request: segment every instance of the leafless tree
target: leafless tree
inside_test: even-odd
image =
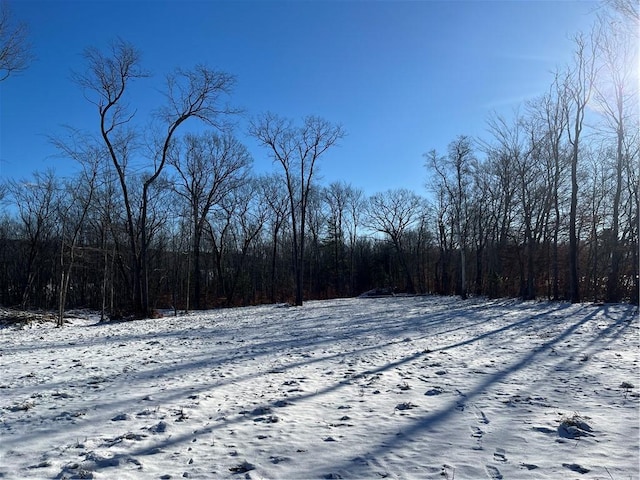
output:
[[[233,268],[229,281],[226,302],[227,306],[233,306],[241,276],[245,269],[247,259],[250,249],[260,234],[265,224],[268,211],[268,207],[262,200],[261,196],[255,194],[258,190],[257,179],[250,179],[229,192],[227,201],[230,205],[233,216],[230,233],[236,254]]]
[[[518,200],[518,215],[521,221],[523,251],[520,255],[520,294],[525,299],[530,300],[536,298],[536,263],[538,256],[538,245],[545,230],[551,205],[545,166],[545,154],[541,137],[544,136],[543,124],[533,117],[526,118],[517,114],[511,123],[499,115],[489,119],[489,127],[502,156],[508,157],[513,164],[515,176],[516,196]]]
[[[348,186],[347,193],[347,205],[346,228],[348,233],[349,245],[349,262],[350,294],[356,293],[356,288],[355,281],[356,271],[355,262],[356,248],[359,236],[359,230],[364,214],[366,203],[366,199],[363,190],[352,186]]]
[[[628,160],[625,164],[625,176],[628,180],[626,186],[626,200],[624,208],[628,221],[628,241],[631,260],[630,265],[629,272],[632,284],[630,298],[631,302],[637,305],[640,303],[639,241],[640,231],[640,133],[637,131],[630,135],[625,143],[626,156]]]
[[[78,162],[81,168],[79,174],[65,182],[64,189],[57,206],[60,232],[60,253],[59,257],[60,281],[58,296],[58,315],[57,326],[61,328],[64,324],[64,315],[72,272],[74,267],[78,240],[93,202],[93,199],[98,187],[99,171],[104,158],[104,150],[88,139],[84,138],[78,142],[65,142],[61,140],[54,140],[54,144],[60,149],[63,154]]]
[[[349,274],[349,293],[353,294],[354,255],[354,251],[360,224],[360,217],[365,205],[363,192],[342,181],[330,183],[323,191],[323,197],[328,209],[328,240],[332,249],[332,257],[334,281],[336,292],[340,295],[346,281],[344,277],[347,269]],[[348,249],[348,258],[345,257]]]
[[[28,28],[26,24],[21,22],[16,22],[6,0],[0,1],[0,81],[6,80],[11,75],[25,70],[30,64],[33,59],[33,57],[28,39]]]
[[[229,280],[225,273],[224,262],[227,256],[227,251],[231,249],[232,243],[230,239],[233,233],[235,212],[237,205],[235,199],[231,196],[225,196],[213,207],[209,213],[205,227],[205,231],[212,250],[215,263],[216,277],[215,294],[217,298],[224,298],[227,294],[228,290],[227,285]]]
[[[53,171],[49,169],[46,173],[35,172],[32,179],[12,180],[8,183],[9,192],[18,210],[18,214],[23,231],[22,238],[26,240],[27,252],[25,260],[21,302],[22,308],[26,308],[30,303],[36,277],[42,266],[39,262],[43,256],[42,248],[52,237],[54,232],[57,209],[57,203],[59,199],[59,183]]]
[[[611,149],[606,144],[589,152],[589,155],[583,155],[582,170],[585,172],[581,198],[581,202],[587,210],[589,226],[585,239],[586,251],[586,278],[584,295],[596,302],[602,301],[603,292],[601,287],[602,279],[606,277],[607,263],[606,258],[612,232],[610,228],[611,203],[615,190],[615,175],[611,175],[610,166]]]
[[[409,230],[418,225],[425,208],[424,199],[408,189],[396,189],[375,194],[369,198],[366,223],[369,228],[387,236],[397,253],[405,276],[406,284],[406,290],[410,293],[416,292],[413,276],[406,257],[405,238]]]
[[[267,222],[270,227],[270,239],[271,243],[270,262],[270,281],[269,296],[271,303],[276,303],[276,289],[277,267],[279,236],[282,230],[286,225],[286,221],[289,216],[289,201],[286,189],[286,184],[280,176],[276,174],[271,174],[259,178],[258,185],[260,193],[260,197],[268,208]]]
[[[343,252],[345,247],[344,218],[346,216],[349,198],[349,188],[347,184],[343,182],[334,182],[323,190],[323,199],[327,206],[328,210],[328,235],[332,250],[332,260],[334,272],[334,277],[333,282],[337,292],[341,292],[343,283],[342,274],[342,261],[344,258]]]
[[[326,275],[328,263],[325,254],[324,256],[323,240],[329,236],[329,212],[327,206],[322,197],[322,189],[314,185],[309,192],[309,199],[307,203],[306,226],[307,237],[306,244],[306,267],[305,271],[306,279],[305,283],[308,287],[308,291],[324,296],[328,296],[329,275]]]
[[[131,82],[149,76],[141,66],[141,53],[130,43],[117,39],[111,43],[109,50],[106,54],[95,48],[86,48],[84,56],[88,65],[85,73],[75,75],[75,80],[84,90],[87,97],[98,109],[101,136],[108,151],[110,160],[117,174],[126,211],[133,290],[133,308],[138,315],[147,316],[149,311],[147,259],[148,247],[147,216],[149,205],[149,191],[160,176],[167,162],[174,135],[180,126],[190,118],[197,118],[214,127],[222,128],[225,115],[236,112],[223,103],[223,98],[231,92],[235,79],[231,75],[199,65],[192,70],[177,70],[166,77],[166,104],[158,111],[157,118],[163,131],[158,134],[151,149],[152,155],[151,164],[146,166],[148,170],[142,178],[138,177],[134,180],[140,183],[138,204],[134,203],[132,177],[127,170],[132,160],[132,154],[136,149],[137,136],[132,123],[136,112],[127,105],[125,94]]]
[[[466,267],[466,256],[468,244],[468,237],[470,222],[469,209],[469,202],[473,183],[472,166],[474,159],[472,140],[466,136],[462,135],[448,145],[448,155],[440,156],[437,152],[433,151],[425,155],[427,159],[427,166],[435,172],[437,176],[435,183],[441,186],[448,197],[454,213],[454,226],[460,251],[460,295],[464,300],[467,296]]]
[[[613,167],[615,174],[615,192],[613,198],[610,237],[609,268],[607,275],[607,288],[605,300],[609,302],[618,302],[621,297],[619,286],[620,274],[620,264],[622,256],[620,238],[620,212],[621,198],[624,186],[623,175],[626,158],[625,140],[629,135],[629,131],[637,132],[639,128],[638,113],[638,95],[637,80],[633,75],[637,74],[638,54],[638,45],[637,38],[632,38],[616,30],[605,16],[599,20],[603,33],[599,37],[596,45],[601,65],[595,86],[595,97],[604,121],[605,132],[614,138],[615,150],[615,161]]]
[[[227,132],[220,135],[213,131],[200,135],[186,135],[181,142],[176,142],[169,155],[169,162],[177,171],[177,182],[174,187],[176,192],[187,204],[190,212],[191,222],[193,264],[192,262],[193,298],[192,304],[195,309],[201,308],[201,266],[200,249],[207,217],[211,209],[225,197],[247,182],[252,159],[245,146],[238,141],[231,133]]]
[[[568,99],[565,94],[564,87],[560,82],[560,75],[556,74],[548,92],[540,98],[528,103],[527,108],[533,122],[539,123],[542,130],[542,147],[545,151],[544,155],[546,159],[548,184],[548,189],[551,196],[551,208],[553,212],[553,220],[551,237],[551,260],[550,271],[551,283],[549,296],[556,300],[560,299],[559,286],[559,238],[561,225],[560,194],[569,156],[567,155],[565,137],[568,118]]]
[[[488,295],[492,297],[500,294],[504,276],[505,263],[504,258],[515,217],[517,188],[515,160],[504,149],[501,141],[497,138],[492,138],[488,141],[478,141],[486,154],[486,160],[481,169],[477,169],[474,173],[475,189],[480,189],[486,193],[487,211],[483,212],[486,220],[485,229],[492,245],[488,255],[487,268],[488,281],[487,286]]]
[[[471,227],[471,241],[473,242],[475,254],[475,295],[483,295],[483,285],[485,282],[485,259],[487,248],[492,231],[495,231],[494,212],[492,211],[493,201],[489,180],[491,179],[488,168],[488,164],[484,161],[476,160],[473,166],[473,183],[471,195],[470,209]]]
[[[597,70],[595,47],[597,43],[594,35],[590,38],[581,33],[575,36],[574,40],[575,46],[573,63],[568,70],[565,84],[568,101],[568,115],[567,128],[568,140],[571,146],[571,195],[569,219],[569,296],[572,303],[580,302],[580,280],[578,268],[578,255],[579,241],[577,233],[578,191],[578,165],[581,154],[581,145],[586,111],[592,96]]]
[[[291,120],[283,118],[271,113],[266,113],[253,120],[250,126],[250,134],[258,140],[260,144],[268,149],[274,161],[280,164],[283,169],[289,199],[292,231],[293,264],[296,282],[295,303],[298,307],[303,304],[303,292],[306,219],[311,190],[317,166],[317,161],[328,149],[336,144],[346,134],[341,126],[315,116],[309,116],[304,119],[302,126],[296,126]]]

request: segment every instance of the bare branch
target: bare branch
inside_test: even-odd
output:
[[[637,24],[640,22],[640,4],[635,0],[605,0],[604,2],[607,6],[611,7],[614,11],[620,14],[624,17],[631,20]]]
[[[33,59],[31,51],[31,46],[28,41],[28,29],[25,23],[15,23],[6,1],[0,2],[0,81],[6,80],[11,74],[23,71],[28,67]]]
[[[228,115],[239,113],[239,111],[222,102],[222,98],[231,94],[236,82],[235,76],[224,72],[211,69],[199,64],[193,70],[176,69],[174,73],[167,76],[167,89],[165,93],[167,100],[167,105],[159,111],[159,117],[168,124],[169,129],[190,117],[196,117],[215,127],[223,129]]]

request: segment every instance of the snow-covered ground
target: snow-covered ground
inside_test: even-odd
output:
[[[397,297],[309,302],[302,308],[266,306],[213,311],[155,320],[99,324],[94,320],[75,319],[61,330],[48,323],[0,330],[0,478],[133,478],[268,478],[527,479],[639,479],[640,334],[637,310],[632,306],[473,300],[433,297]]]

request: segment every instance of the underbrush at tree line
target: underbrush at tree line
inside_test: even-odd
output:
[[[353,246],[339,244],[340,256],[335,258],[336,244],[329,238],[310,242],[305,275],[305,299],[323,299],[356,295],[379,287],[387,293],[433,293],[452,295],[460,293],[458,254],[453,251],[443,252],[430,242],[421,241],[417,232],[408,232],[406,241],[405,262],[409,269],[408,275],[398,258],[400,254],[390,243],[381,239],[359,238]],[[221,276],[215,267],[215,255],[209,251],[201,253],[202,270],[200,308],[282,302],[292,302],[294,279],[289,265],[290,255],[286,237],[278,242],[280,252],[274,260],[270,255],[274,246],[263,240],[254,242],[246,255],[243,267],[239,268],[240,256],[229,244]],[[26,288],[29,246],[25,240],[10,240],[1,236],[0,304],[6,307],[23,306],[25,287],[28,293],[24,307],[34,309],[53,309],[57,307],[59,274],[56,255],[59,250],[59,240],[53,239],[36,245],[36,271]],[[77,263],[71,277],[67,307],[100,309],[104,302],[107,314],[116,318],[126,316],[130,311],[130,290],[119,271],[127,266],[114,252],[113,245],[106,251],[88,242],[78,247]],[[527,280],[518,261],[523,251],[517,244],[502,247],[485,247],[481,257],[476,261],[477,252],[469,251],[468,258],[475,259],[468,264],[467,278],[472,279],[469,287],[472,294],[493,297],[523,297]],[[152,250],[149,282],[153,308],[184,310],[194,305],[189,269],[190,255],[165,248],[173,241],[166,238],[157,238]],[[556,297],[546,254],[536,260],[535,290],[537,299],[562,299],[569,297],[565,260],[560,263]],[[604,301],[606,294],[605,264],[601,261],[601,268],[582,277],[581,287],[585,301]],[[637,302],[637,281],[630,261],[624,261],[620,276],[620,301]],[[586,243],[581,254],[583,268],[589,272],[587,261],[591,259],[592,253]],[[491,264],[498,260],[502,267],[502,276],[492,270]],[[564,259],[567,246],[561,245],[559,258]],[[413,291],[407,288],[407,278],[411,278],[414,287]],[[542,245],[540,249],[548,253],[552,245]],[[105,272],[103,256],[110,258]],[[630,259],[631,253],[628,248],[624,259]],[[232,292],[229,288],[236,276]]]

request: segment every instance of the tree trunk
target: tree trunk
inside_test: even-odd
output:
[[[620,301],[620,291],[619,286],[620,266],[621,252],[619,238],[619,210],[622,188],[622,174],[624,158],[624,149],[623,145],[624,133],[622,126],[621,111],[618,125],[617,134],[616,163],[616,186],[613,203],[612,222],[610,241],[609,268],[607,282],[606,301],[613,303]]]
[[[197,225],[194,230],[193,243],[193,298],[192,305],[195,310],[199,310],[201,307],[201,261],[200,263],[201,255],[200,249],[201,237],[201,229]],[[187,273],[191,275],[191,272]]]
[[[572,183],[571,194],[569,228],[569,285],[570,299],[571,303],[579,303],[581,299],[580,295],[578,269],[578,243],[576,227],[577,219],[577,197],[578,193],[577,172],[578,146],[577,135],[574,144],[573,155],[571,165],[571,185]]]

